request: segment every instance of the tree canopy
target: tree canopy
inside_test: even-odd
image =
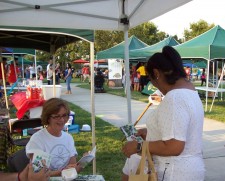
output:
[[[189,28],[190,30],[185,29],[184,32],[184,37],[185,41],[187,41],[196,37],[207,31],[215,26],[214,24],[208,24],[206,21],[202,20],[197,21],[199,22],[194,23],[190,23],[190,28]]]

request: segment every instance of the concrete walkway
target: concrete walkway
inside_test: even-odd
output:
[[[225,124],[212,120],[205,118],[204,122],[203,143],[203,155],[205,163],[206,169],[206,174],[205,181],[225,181]],[[127,118],[127,105],[126,98],[105,93],[99,93],[95,95],[95,112],[97,117],[99,117],[105,121],[108,122],[117,127],[119,127],[128,123]],[[66,87],[65,84],[62,84],[62,92],[61,98],[81,107],[83,109],[91,113],[91,104],[90,102],[91,98],[90,94],[90,90],[86,89],[78,88],[75,84],[71,84],[72,91],[72,95],[66,95],[62,93],[66,91]],[[133,124],[141,114],[148,104],[138,101],[132,100],[131,102],[132,120]],[[137,125],[141,127],[145,125],[145,121],[148,116],[155,108],[153,105],[148,110]]]

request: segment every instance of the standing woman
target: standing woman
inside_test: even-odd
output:
[[[201,75],[201,86],[203,86],[204,82],[206,86],[206,76],[205,69],[204,67]]]
[[[8,81],[10,85],[12,85],[17,81],[20,71],[19,72],[18,62],[18,58],[13,59],[15,60],[15,63],[12,61],[9,67],[8,72],[8,76],[7,74],[8,78]]]
[[[152,84],[160,90],[165,97],[154,112],[151,114],[146,123],[148,129],[142,129],[138,131],[138,134],[147,140],[149,150],[153,157],[159,181],[203,181],[205,172],[204,163],[202,156],[202,136],[203,130],[204,112],[202,104],[197,92],[191,82],[187,80],[186,74],[183,67],[181,58],[177,51],[171,47],[165,46],[162,51],[162,53],[156,53],[152,56],[150,58],[147,65],[147,71]],[[139,151],[141,144],[136,141],[131,141],[126,143],[123,148],[123,152],[128,158]],[[137,172],[133,169],[141,161],[136,159],[136,164],[129,165],[129,159],[128,159],[123,170],[123,181],[127,180],[131,172]]]
[[[65,71],[65,78],[64,78],[66,81],[67,88],[67,92],[64,94],[72,94],[70,85],[72,77],[72,73],[71,64],[69,63],[68,62],[66,66],[67,68]]]

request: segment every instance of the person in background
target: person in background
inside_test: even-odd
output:
[[[138,73],[136,71],[136,66],[132,66],[132,71],[131,75],[133,83],[133,90],[135,91],[139,91],[139,84]]]
[[[204,67],[201,75],[201,86],[203,86],[204,82],[206,87],[206,76],[205,69]]]
[[[177,51],[173,48],[169,46],[165,46],[162,50],[162,53],[156,53],[148,59],[147,70],[152,84],[165,96],[159,105],[146,121],[147,128],[140,129],[137,134],[147,141],[149,150],[153,157],[158,178],[158,180],[163,181],[171,180],[176,181],[204,181],[205,170],[202,152],[202,138],[203,130],[204,112],[202,103],[196,90],[191,82],[187,80],[186,74],[184,70],[181,58]],[[135,153],[140,153],[142,142],[138,143],[137,141],[129,141],[123,147],[122,151],[128,158],[123,169],[122,181],[128,180],[131,173],[136,173],[136,171],[140,161],[140,156]]]
[[[144,64],[142,61],[140,64],[140,67],[135,71],[140,74],[140,78],[139,83],[140,91],[142,91],[143,90],[145,85],[147,85],[147,75]]]
[[[185,69],[186,75],[188,80],[190,80],[191,72],[191,70],[189,66],[188,65]]]
[[[7,58],[6,57],[2,57],[2,61],[1,64],[3,65],[4,73],[5,77],[4,75],[6,81],[7,66],[6,68],[7,62]],[[0,67],[0,85],[4,84],[3,83],[3,75],[1,65]]]
[[[67,69],[65,71],[65,78],[64,78],[66,81],[67,88],[67,92],[64,94],[72,94],[70,85],[72,78],[72,73],[71,64],[69,63],[67,63],[66,67]]]
[[[51,85],[51,80],[48,74],[49,69],[50,65],[54,62],[50,59],[46,69],[47,75],[47,77],[46,75],[48,85]]]
[[[197,75],[197,79],[198,81],[200,77],[201,79],[201,72],[200,68],[198,68],[197,73],[196,77]]]
[[[44,77],[43,75],[43,71],[39,71],[38,73],[39,75],[38,76],[40,81],[41,79],[43,82]]]
[[[82,68],[83,74],[83,82],[87,81],[85,80],[87,79],[89,83],[90,76],[90,72],[89,67],[90,66],[86,65],[85,65],[83,70]]]
[[[53,64],[49,65],[47,73],[48,81],[51,81],[49,82],[51,83],[48,82],[48,85],[52,85],[53,83]]]
[[[26,66],[25,70],[25,74],[26,80],[30,79],[30,73],[29,66]]]
[[[60,64],[61,63],[57,62],[55,70],[56,76],[56,84],[60,85],[58,84],[60,84],[60,79],[61,77],[60,72],[61,74],[60,68]]]
[[[18,58],[13,59],[15,60],[15,65],[13,61],[11,63],[8,70],[8,74],[7,78],[8,76],[8,81],[10,85],[13,85],[17,80],[20,73],[19,71],[18,64]]]
[[[33,80],[36,78],[36,72],[34,62],[33,64],[29,66],[30,75],[30,79]]]
[[[32,160],[33,154],[33,150],[41,150],[47,153],[52,157],[49,169],[50,169],[50,176],[61,176],[61,171],[64,169],[74,167],[79,173],[82,169],[77,163],[76,159],[77,153],[74,140],[72,136],[68,132],[63,131],[64,127],[68,120],[70,111],[68,104],[63,100],[59,98],[51,98],[44,103],[42,112],[41,117],[42,123],[45,127],[31,136],[30,140],[26,146],[26,153],[28,157]]]

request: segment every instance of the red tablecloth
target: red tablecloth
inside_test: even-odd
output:
[[[26,92],[18,92],[11,96],[11,100],[12,102],[15,106],[17,110],[18,110],[16,114],[19,120],[20,119],[21,119],[27,111],[31,108],[36,108],[34,107],[42,106],[44,104],[45,100],[37,99],[31,100],[33,99],[27,99],[26,96]]]

